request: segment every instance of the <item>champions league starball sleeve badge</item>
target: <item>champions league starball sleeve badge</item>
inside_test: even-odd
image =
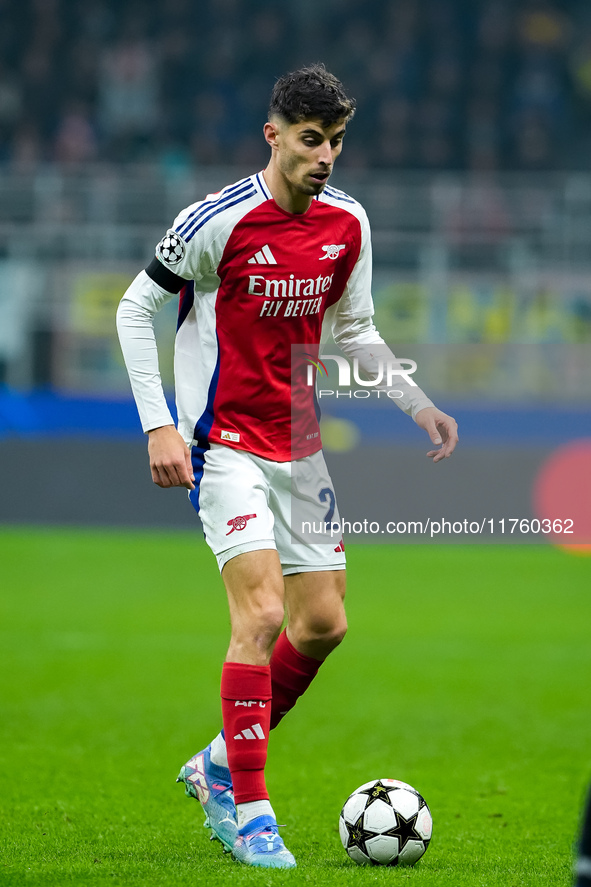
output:
[[[165,263],[169,265],[176,265],[183,259],[186,249],[184,241],[174,232],[168,232],[160,242],[156,249],[157,256]]]

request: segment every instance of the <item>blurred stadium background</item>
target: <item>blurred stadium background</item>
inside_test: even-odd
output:
[[[192,808],[180,802],[175,768],[220,726],[217,687],[227,630],[221,583],[183,490],[161,491],[150,482],[146,450],[114,328],[117,302],[181,208],[267,163],[261,131],[273,78],[304,63],[321,60],[341,78],[359,103],[332,181],[364,203],[374,230],[376,322],[399,356],[417,359],[419,383],[460,422],[461,444],[453,459],[434,467],[425,459],[425,435],[389,404],[334,402],[323,431],[343,517],[349,520],[527,518],[541,514],[579,517],[591,543],[591,0],[109,0],[0,0],[0,586],[1,590],[0,759],[2,775],[3,884],[120,884],[241,883],[229,860],[212,854]],[[287,730],[274,736],[273,790],[302,864],[300,882],[358,884],[368,873],[345,870],[335,830],[339,806],[352,788],[383,771],[422,786],[436,814],[436,840],[414,882],[462,885],[566,885],[579,803],[588,772],[589,560],[534,546],[432,547],[420,549],[358,546],[349,557],[351,635]],[[175,300],[157,318],[163,378],[171,395]],[[170,528],[172,532],[118,532],[107,525]],[[521,532],[496,542],[540,541]],[[488,541],[455,534],[432,541]]]
[[[423,354],[421,384],[462,424],[462,461],[426,484],[423,443],[413,427],[383,411],[338,405],[329,439],[342,506],[368,511],[380,482],[352,481],[350,458],[359,444],[374,447],[376,478],[388,469],[394,446],[404,468],[393,490],[399,512],[410,518],[418,484],[429,487],[429,506],[453,501],[458,515],[531,516],[539,473],[557,448],[591,436],[591,171],[591,6],[587,0],[362,0],[271,2],[264,0],[171,0],[165,3],[106,0],[1,0],[0,5],[0,447],[4,474],[0,521],[193,524],[191,509],[151,488],[141,435],[114,329],[115,308],[130,279],[150,260],[155,245],[180,208],[267,163],[261,131],[271,84],[285,70],[320,59],[342,79],[359,104],[333,182],[364,203],[374,230],[376,325],[403,356]],[[170,391],[175,306],[171,303],[158,319],[163,378]]]

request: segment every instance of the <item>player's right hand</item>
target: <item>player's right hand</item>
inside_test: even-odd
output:
[[[195,489],[190,451],[174,425],[167,425],[148,431],[148,450],[152,479],[154,483],[163,488],[182,486],[190,490]]]

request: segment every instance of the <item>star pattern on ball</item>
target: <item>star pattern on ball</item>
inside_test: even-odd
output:
[[[389,794],[389,790],[379,779],[376,783],[361,791],[359,791],[359,794],[364,794],[368,796],[368,800],[365,809],[377,800],[381,800],[390,806],[392,806]]]
[[[357,847],[367,856],[369,856],[365,842],[369,839],[376,836],[374,832],[364,828],[364,814],[362,813],[354,824],[350,824],[345,819],[345,824],[348,832],[347,849],[353,847]]]
[[[406,820],[399,811],[395,811],[397,821],[397,825],[383,834],[398,838],[399,846],[399,855],[408,841],[415,840],[423,842],[421,835],[416,830],[416,824],[418,812]]]

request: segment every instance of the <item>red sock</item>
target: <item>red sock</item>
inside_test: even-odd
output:
[[[222,711],[229,766],[236,804],[269,798],[264,779],[264,768],[266,763],[271,711],[271,685],[270,666],[259,666],[228,662],[223,665],[221,685]]]
[[[297,700],[306,690],[315,676],[322,662],[302,654],[289,642],[285,629],[276,642],[270,663],[272,688],[272,700],[270,728],[274,729],[285,715],[295,704]]]

